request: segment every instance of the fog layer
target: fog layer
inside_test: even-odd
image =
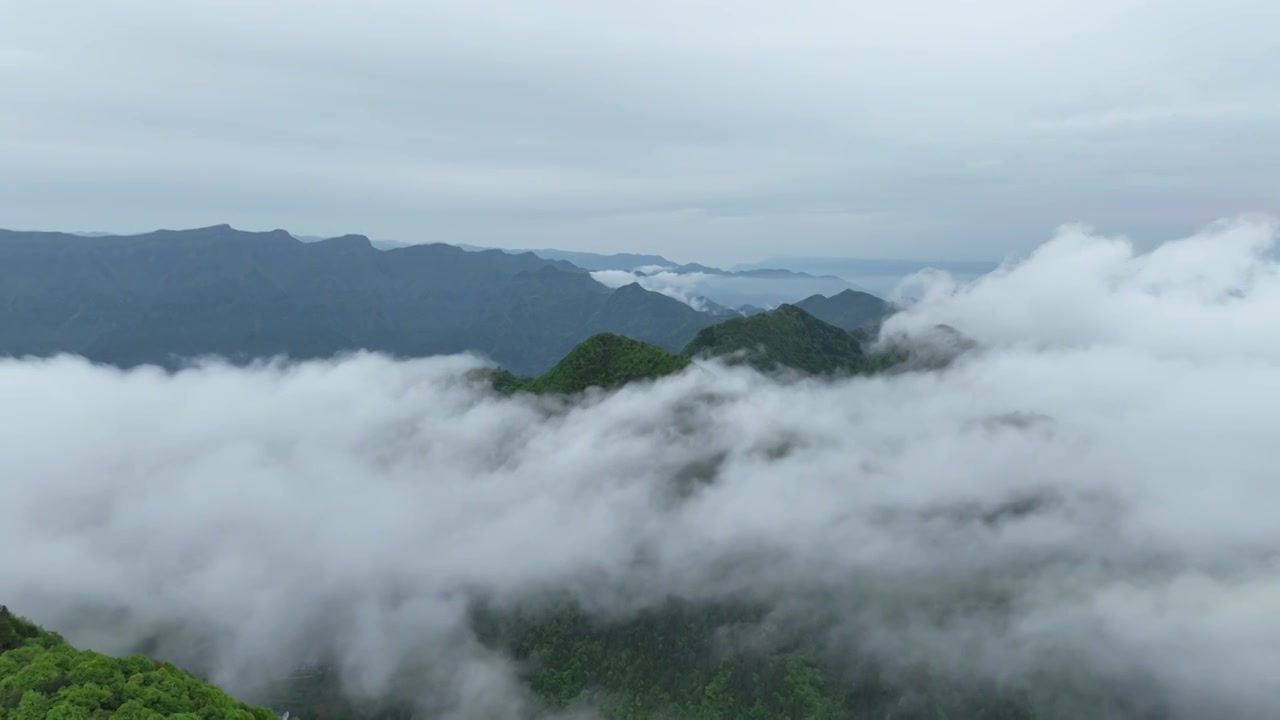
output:
[[[822,618],[831,644],[904,664],[925,659],[940,672],[1015,680],[1069,667],[1142,687],[1178,717],[1276,717],[1280,711],[1272,677],[1280,662],[1280,528],[1275,435],[1280,422],[1280,269],[1274,256],[1275,226],[1266,220],[1245,218],[1137,255],[1125,241],[1069,227],[1028,258],[965,287],[938,276],[918,278],[925,299],[885,325],[885,335],[914,335],[946,322],[980,345],[945,370],[832,382],[786,382],[703,363],[674,378],[568,401],[499,398],[466,375],[480,360],[460,356],[401,362],[366,354],[328,362],[236,368],[210,362],[171,375],[149,368],[124,373],[71,358],[0,361],[0,431],[4,444],[0,499],[0,601],[88,646],[123,652],[163,628],[202,641],[164,651],[205,666],[233,691],[321,656],[336,655],[357,694],[387,694],[407,672],[433,713],[461,717],[514,717],[525,701],[506,662],[476,644],[465,617],[471,597],[517,602],[569,590],[593,613],[625,615],[668,598],[755,600],[776,608],[778,618]],[[88,611],[125,610],[108,621]]]

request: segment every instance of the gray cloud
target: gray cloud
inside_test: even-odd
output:
[[[827,638],[903,664],[926,658],[936,672],[1016,681],[1071,668],[1144,689],[1133,696],[1167,703],[1176,718],[1258,718],[1280,714],[1269,673],[1280,660],[1280,575],[1273,429],[1280,425],[1280,336],[1273,321],[1280,297],[1275,225],[1261,218],[1220,224],[1144,255],[1125,241],[1068,228],[1016,266],[960,289],[935,278],[918,304],[886,326],[886,335],[911,334],[945,320],[980,343],[948,370],[837,382],[777,382],[745,370],[705,363],[673,378],[563,403],[496,397],[465,379],[476,359],[456,357],[397,362],[367,353],[336,361],[239,369],[213,364],[170,375],[146,369],[123,373],[71,359],[0,362],[0,433],[7,443],[0,483],[0,547],[0,583],[7,603],[85,644],[121,651],[160,628],[182,629],[208,644],[167,647],[168,654],[209,665],[216,679],[239,690],[308,660],[335,653],[350,677],[353,695],[386,696],[407,682],[439,717],[516,717],[527,705],[505,660],[479,647],[464,618],[475,592],[500,602],[530,601],[558,588],[573,593],[593,612],[625,615],[666,598],[759,600],[776,608],[778,622],[820,618]],[[680,493],[672,484],[696,463],[718,465],[713,483]],[[958,596],[999,601],[956,608]],[[108,623],[89,611],[128,610]]]
[[[391,239],[661,252],[676,259],[729,263],[777,253],[781,241],[789,254],[999,258],[1064,221],[1091,222],[1149,239],[1187,232],[1202,219],[1247,210],[1279,211],[1265,190],[1280,181],[1280,97],[1272,80],[1279,69],[1269,30],[1280,21],[1274,2],[1239,0],[1214,4],[1139,1],[1027,4],[998,0],[963,6],[933,0],[902,6],[745,2],[730,15],[712,4],[661,1],[638,10],[566,0],[519,8],[494,3],[392,2],[355,10],[339,2],[59,2],[6,3],[0,37],[0,223],[16,227],[131,231],[221,223],[320,234],[354,231]]]

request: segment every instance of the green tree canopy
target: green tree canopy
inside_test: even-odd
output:
[[[251,706],[231,698],[215,686],[198,679],[168,663],[153,661],[138,654],[120,659],[74,648],[59,635],[43,630],[0,606],[0,720],[171,720],[276,720],[275,714],[267,708]]]

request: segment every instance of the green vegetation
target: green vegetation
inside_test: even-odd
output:
[[[103,718],[126,720],[275,720],[276,716],[267,708],[249,706],[230,697],[211,684],[199,680],[168,663],[155,662],[139,655],[116,659],[95,652],[76,650],[55,633],[47,632],[13,614],[0,605],[0,720],[97,720]]]
[[[1064,720],[1086,717],[1131,717],[1124,699],[1088,677],[1042,677],[1037,686],[946,679],[925,666],[888,670],[850,647],[834,653],[819,633],[780,633],[762,607],[674,601],[624,619],[609,620],[591,616],[570,601],[538,611],[476,609],[471,624],[483,643],[517,660],[522,680],[536,698],[555,710],[585,703],[611,720],[739,720],[935,720],[940,717],[973,720]],[[171,665],[136,655],[119,659],[70,647],[60,636],[42,630],[0,607],[0,720],[96,720],[100,718],[139,720],[275,720],[272,710],[246,705]],[[332,669],[318,668],[293,677],[273,691],[272,703],[293,710],[296,716],[324,720],[408,720],[416,715],[401,697],[357,704],[342,695],[342,681]]]
[[[762,314],[732,319],[701,330],[681,353],[686,357],[719,356],[741,353],[741,360],[762,371],[772,371],[784,367],[812,374],[854,373],[865,368],[866,358],[859,342],[847,332],[817,319],[796,306],[787,304]]]
[[[594,387],[612,389],[633,381],[652,379],[676,373],[688,366],[690,361],[656,346],[611,333],[599,333],[580,343],[546,373],[536,378],[523,378],[504,370],[491,371],[489,375],[490,381],[499,392],[507,393],[518,392],[573,394]]]
[[[516,375],[503,368],[483,369],[475,372],[474,376],[483,380],[487,380],[495,390],[502,394],[507,395],[522,391],[528,391],[528,386],[535,379]]]
[[[536,698],[554,710],[582,704],[591,707],[610,720],[864,720],[935,720],[943,717],[970,720],[1066,720],[1081,717],[1109,717],[1104,713],[1046,713],[1018,688],[942,679],[924,667],[890,672],[865,658],[825,651],[821,637],[796,635],[760,644],[767,616],[760,608],[674,601],[625,619],[606,620],[588,615],[570,601],[548,611],[476,610],[472,626],[484,644],[517,661],[523,682]],[[401,720],[413,716],[409,708],[358,708],[339,698],[340,681],[331,671],[319,671],[300,678],[281,694],[281,705],[322,720]],[[1071,699],[1071,708],[1099,706]]]
[[[841,719],[914,720],[961,718],[968,720],[1042,720],[1108,716],[1104,714],[1047,714],[1033,711],[1028,695],[1016,688],[941,679],[924,667],[890,673],[872,662],[843,653],[824,652],[822,638],[798,636],[753,647],[751,638],[759,639],[765,615],[760,609],[674,602],[627,619],[609,622],[590,617],[571,604],[535,614],[507,613],[499,617],[480,613],[475,627],[484,641],[523,662],[525,683],[550,706],[561,708],[583,701],[600,709],[605,717],[618,720],[681,718],[688,720],[831,720]],[[1072,708],[1098,708],[1097,704],[1072,700]]]
[[[823,672],[808,658],[797,652],[722,654],[716,646],[717,633],[757,620],[758,613],[740,609],[673,604],[620,623],[596,622],[571,606],[541,615],[517,615],[482,621],[482,636],[523,662],[528,669],[525,679],[534,692],[555,708],[588,697],[609,717],[630,720],[665,717],[713,720],[833,717],[838,699]]]
[[[892,311],[892,306],[883,299],[870,294],[849,289],[832,296],[813,295],[795,304],[813,316],[831,325],[851,331],[876,325]]]
[[[546,373],[530,382],[526,387],[533,392],[576,393],[589,387],[614,388],[633,381],[653,379],[679,372],[689,365],[689,361],[656,346],[611,333],[600,333],[580,343]]]
[[[764,372],[788,368],[815,375],[886,372],[910,360],[910,353],[898,347],[878,354],[865,354],[862,346],[874,339],[874,332],[866,326],[850,333],[826,323],[791,305],[784,305],[772,311],[746,317],[737,317],[701,330],[678,356],[659,347],[612,333],[599,333],[577,345],[548,372],[536,378],[522,377],[502,368],[480,372],[502,394],[519,392],[572,394],[593,387],[612,389],[637,380],[649,380],[680,372],[696,357],[724,357],[731,362],[744,362]]]

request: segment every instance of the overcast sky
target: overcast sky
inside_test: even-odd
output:
[[[1272,0],[1040,0],[850,2],[649,0],[639,3],[587,1],[287,0],[0,0],[0,228],[129,231],[217,224],[325,235],[356,232],[387,239],[662,253],[679,261],[744,262],[775,255],[993,259],[1039,245],[1063,222],[1085,222],[1146,241],[1181,236],[1222,216],[1252,211],[1280,212],[1280,4]]]

